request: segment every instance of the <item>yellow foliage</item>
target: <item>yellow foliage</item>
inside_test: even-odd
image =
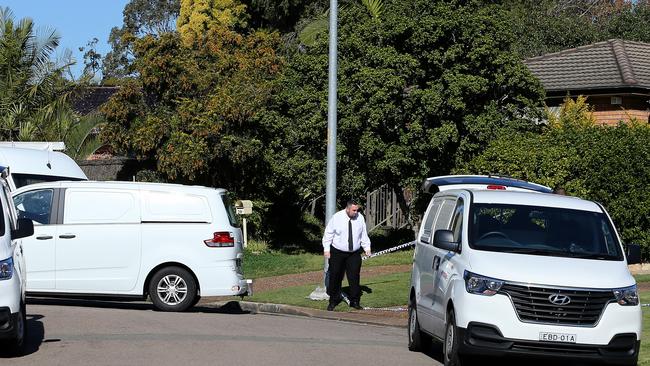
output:
[[[581,95],[575,100],[569,97],[565,98],[558,114],[547,111],[547,113],[549,124],[552,128],[565,128],[569,127],[584,128],[594,126],[596,123],[596,119],[593,113],[593,108],[587,102],[587,98]]]
[[[231,30],[236,27],[245,27],[247,19],[246,6],[237,0],[181,0],[181,7],[179,16],[177,22],[177,29],[185,46],[190,47],[195,44],[202,42],[208,32]]]

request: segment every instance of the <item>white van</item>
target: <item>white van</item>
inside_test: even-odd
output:
[[[31,148],[0,146],[0,166],[9,167],[9,174],[7,177],[7,181],[12,191],[23,186],[35,183],[64,180],[78,181],[79,180],[87,180],[87,177],[73,159],[61,152]]]
[[[246,295],[250,289],[242,273],[242,234],[237,224],[233,209],[225,190],[196,186],[126,182],[92,182],[53,182],[30,185],[13,192],[13,198],[19,217],[33,219],[35,236],[23,242],[28,273],[27,290],[29,295],[94,295],[143,298],[149,296],[157,309],[168,311],[182,311],[197,303],[200,296]]]
[[[20,354],[23,348],[26,334],[26,317],[25,294],[26,287],[25,278],[25,264],[22,245],[19,239],[33,234],[33,228],[31,220],[18,220],[10,198],[8,186],[5,179],[7,175],[5,167],[0,167],[1,176],[0,183],[0,203],[1,207],[0,220],[0,351],[9,353]]]
[[[427,179],[424,189],[434,194],[427,209],[418,235],[412,271],[409,305],[409,349],[419,351],[431,337],[443,342],[444,365],[468,364],[473,356],[508,356],[631,365],[637,364],[642,327],[641,310],[635,281],[626,264],[640,261],[640,247],[629,245],[627,257],[612,220],[601,205],[578,198],[552,194],[550,188],[517,180],[486,176],[447,176]]]

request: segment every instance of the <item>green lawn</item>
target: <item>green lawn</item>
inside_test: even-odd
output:
[[[407,305],[410,276],[409,271],[395,274],[377,276],[366,279],[362,277],[361,282],[363,293],[361,301],[362,306],[371,307],[385,307]],[[318,284],[314,283],[309,285],[286,288],[256,294],[248,300],[252,301],[268,303],[276,303],[293,305],[325,310],[328,303],[327,301],[313,301],[306,298],[315,288]],[[350,309],[344,302],[335,309],[339,311],[349,311]],[[344,286],[343,290],[347,292],[347,282],[344,282]]]
[[[635,275],[634,277],[638,283],[643,282],[650,282],[650,274],[643,274],[641,275]]]
[[[323,270],[324,258],[322,254],[303,253],[301,254],[289,254],[278,251],[265,251],[256,254],[246,249],[243,264],[243,270],[246,277],[251,279],[266,277]],[[412,264],[413,250],[404,250],[377,257],[364,261],[364,266],[374,266],[404,264]]]

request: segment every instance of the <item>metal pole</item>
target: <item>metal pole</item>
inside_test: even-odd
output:
[[[337,20],[338,0],[330,0],[329,33],[329,67],[328,74],[329,78],[328,107],[327,157],[326,188],[326,208],[325,223],[327,224],[336,211],[336,150],[337,128]],[[323,300],[327,298],[324,290],[327,288],[329,280],[328,269],[328,260],[324,258],[324,288],[317,287],[310,296],[311,299],[318,300]]]
[[[336,155],[337,133],[337,5],[337,0],[330,0],[329,37],[329,74],[328,113],[328,133],[327,156],[326,214],[326,223],[333,216],[336,211]]]
[[[337,24],[338,0],[330,0],[329,35],[329,69],[328,73],[329,77],[328,108],[328,134],[327,157],[327,173],[326,196],[326,224],[336,211],[336,169],[337,121]],[[326,259],[324,268],[325,276],[324,281],[327,288],[328,283],[328,262]]]

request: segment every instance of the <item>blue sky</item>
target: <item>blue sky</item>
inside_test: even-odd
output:
[[[86,45],[88,41],[95,37],[99,40],[97,44],[97,51],[103,55],[110,51],[110,47],[107,42],[110,31],[114,26],[121,27],[123,23],[122,14],[124,7],[130,0],[0,0],[0,6],[10,8],[17,20],[26,17],[32,18],[38,30],[55,29],[62,38],[56,55],[63,55],[63,50],[67,48],[71,50],[77,63],[73,68],[75,78],[79,76],[83,69],[83,53],[79,52],[78,48]]]

